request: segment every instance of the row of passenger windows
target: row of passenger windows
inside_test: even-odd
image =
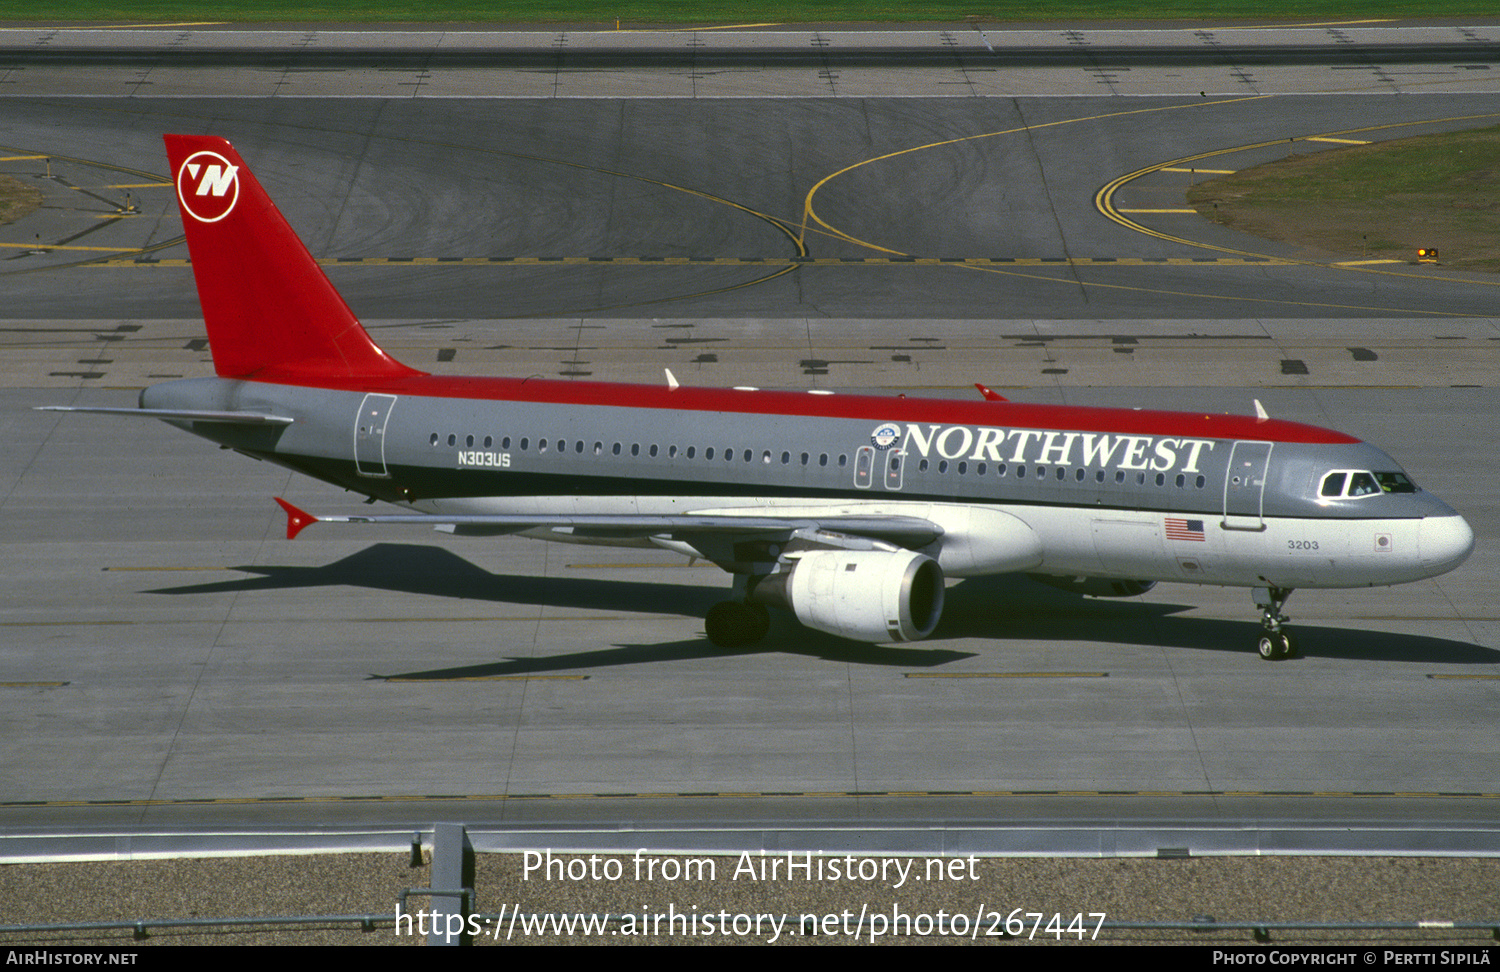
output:
[[[663,448],[655,444],[644,445],[633,443],[628,446],[629,456],[638,457],[644,453],[651,458],[662,456],[673,460],[679,456],[679,447],[673,444]],[[564,454],[568,452],[568,440],[543,438],[535,441],[536,453],[543,454],[553,452]],[[735,461],[737,453],[734,448],[705,447],[702,451],[704,461],[713,460],[717,457],[725,461]],[[496,447],[494,437],[486,435],[479,441],[473,434],[464,437],[464,447],[470,449],[478,447],[488,450]],[[530,451],[534,442],[528,437],[522,437],[514,442],[520,452]],[[628,448],[623,443],[615,442],[609,448],[609,454],[616,456],[624,455]],[[697,446],[689,446],[680,451],[683,457],[690,460],[698,458],[699,450]],[[586,453],[586,445],[583,440],[574,440],[572,451],[579,456]],[[591,451],[593,455],[603,455],[607,449],[602,441],[594,441]],[[745,449],[739,457],[745,462],[755,462],[755,450]],[[498,447],[504,451],[512,448],[512,437],[504,436],[499,441]],[[760,453],[760,461],[764,464],[773,464],[773,454],[769,449]],[[781,465],[791,465],[793,455],[786,450],[780,453]],[[839,454],[834,461],[839,468],[848,465],[848,454]],[[830,465],[830,455],[825,453],[817,457],[818,466]],[[800,465],[807,466],[812,462],[812,456],[805,452],[800,454]],[[458,435],[450,433],[447,437],[448,447],[458,446]],[[430,445],[437,447],[440,441],[439,433],[433,432],[430,437]]]
[[[644,449],[646,457],[676,459],[680,448],[672,444],[663,448],[656,444],[624,443],[616,442],[607,447],[610,455],[640,457]],[[565,454],[570,450],[567,440],[541,438],[533,441],[528,437],[521,437],[514,442],[519,451],[530,452],[534,443],[538,455],[550,452]],[[993,466],[994,476],[1004,478],[1013,473],[1018,480],[1026,478],[1030,467],[1033,478],[1040,479],[1049,476],[1049,467],[1018,464],[1013,468],[1007,463],[1001,462]],[[954,472],[961,476],[969,475],[972,464],[966,460],[951,462],[945,459],[936,462],[938,474]],[[704,461],[714,460],[716,456],[729,463],[736,459],[737,451],[733,448],[706,447],[701,451]],[[1205,488],[1206,480],[1202,474],[1190,479],[1185,473],[1178,473],[1173,481],[1177,488]],[[463,438],[464,447],[489,450],[496,447],[495,439],[488,435],[478,439],[471,434]],[[817,466],[826,467],[833,461],[839,469],[848,466],[848,454],[839,454],[835,459],[824,453],[817,456]],[[990,474],[990,463],[979,462],[972,465],[973,474],[982,477]],[[1061,483],[1068,479],[1069,467],[1051,467],[1051,474]],[[1116,470],[1112,478],[1116,485],[1125,485],[1131,476],[1126,470]],[[1072,470],[1074,481],[1081,483],[1086,482],[1088,470],[1078,467]],[[697,459],[699,451],[696,446],[687,446],[680,454],[688,460]],[[572,449],[573,454],[583,455],[588,451],[584,440],[575,440]],[[755,462],[755,450],[745,449],[737,453],[743,462]],[[898,454],[890,458],[890,473],[897,474],[903,458]],[[1104,469],[1095,469],[1093,479],[1102,485],[1110,478]],[[607,446],[601,441],[594,441],[591,452],[596,456],[605,454]],[[503,436],[497,444],[501,450],[510,450],[513,443],[512,436]],[[773,464],[773,452],[764,449],[760,454],[760,463],[768,465]],[[797,458],[801,466],[809,466],[813,460],[811,453],[801,452]],[[1154,475],[1155,486],[1164,487],[1169,483],[1166,474],[1159,472]],[[792,465],[792,452],[782,451],[779,455],[780,465]],[[1135,472],[1135,485],[1147,485],[1148,473]],[[918,464],[919,472],[929,472],[932,460],[924,458]],[[446,438],[448,447],[457,447],[460,438],[451,432]],[[437,432],[430,434],[430,446],[437,447],[441,440]]]
[[[1049,476],[1049,466],[1029,467],[1021,463],[1013,467],[1016,478],[1025,479],[1028,475],[1028,468],[1032,469],[1031,475],[1038,480]],[[938,460],[937,471],[941,474],[954,469],[958,475],[967,475],[971,466],[966,459],[952,463],[948,460]],[[1184,473],[1177,473],[1174,484],[1178,488],[1205,488],[1206,478],[1201,474],[1191,479]],[[1069,467],[1052,467],[1051,473],[1058,482],[1065,482],[1069,477]],[[1002,462],[994,466],[994,476],[1002,478],[1012,473],[1009,464]],[[1073,480],[1082,484],[1088,477],[1088,470],[1081,467],[1072,467]],[[1116,470],[1112,479],[1116,485],[1126,484],[1131,474],[1124,470]],[[1104,484],[1111,478],[1104,469],[1095,469],[1093,478],[1096,483]],[[988,474],[989,463],[979,462],[974,467],[975,476],[984,476]],[[1168,481],[1166,473],[1159,472],[1154,475],[1154,485],[1161,487],[1166,486]],[[1135,485],[1147,485],[1148,473],[1141,471],[1134,474]],[[926,472],[930,467],[930,460],[922,459],[919,463],[919,471]]]

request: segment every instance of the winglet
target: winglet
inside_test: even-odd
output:
[[[292,540],[306,527],[319,521],[316,518],[279,497],[275,497],[275,501],[287,513],[287,539]]]
[[[986,401],[997,402],[1004,402],[1008,400],[981,383],[975,382],[974,386]]]
[[[675,390],[680,387],[679,383],[670,369],[671,368],[664,368],[665,376],[668,384],[669,390]]]
[[[1271,417],[1258,398],[1253,400],[1256,413],[1257,421],[1266,421]]]

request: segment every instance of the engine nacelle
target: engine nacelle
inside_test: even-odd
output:
[[[1128,597],[1139,596],[1152,590],[1156,586],[1156,581],[1140,580],[1126,580],[1092,577],[1066,577],[1033,573],[1026,575],[1033,581],[1081,595],[1099,597]]]
[[[797,556],[789,568],[760,580],[751,593],[750,600],[790,609],[806,627],[849,639],[873,643],[914,641],[927,637],[939,623],[946,589],[942,569],[934,559],[909,550],[852,550],[833,549],[808,551]]]

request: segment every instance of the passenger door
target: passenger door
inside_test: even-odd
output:
[[[354,432],[354,451],[357,473],[362,476],[374,478],[390,478],[385,462],[385,432],[391,411],[396,401],[395,396],[370,393],[365,396],[357,413]]]
[[[1227,529],[1252,530],[1258,531],[1265,528],[1263,516],[1264,491],[1270,455],[1273,447],[1271,442],[1241,441],[1234,444],[1226,472],[1223,527]]]

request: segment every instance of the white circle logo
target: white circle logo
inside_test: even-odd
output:
[[[883,451],[888,449],[900,439],[900,431],[898,426],[892,423],[886,423],[877,427],[873,432],[870,438],[871,443],[879,450]]]
[[[205,150],[197,152],[187,158],[179,169],[176,179],[178,197],[184,212],[200,222],[211,223],[221,220],[233,210],[239,195],[238,167],[217,153]]]

